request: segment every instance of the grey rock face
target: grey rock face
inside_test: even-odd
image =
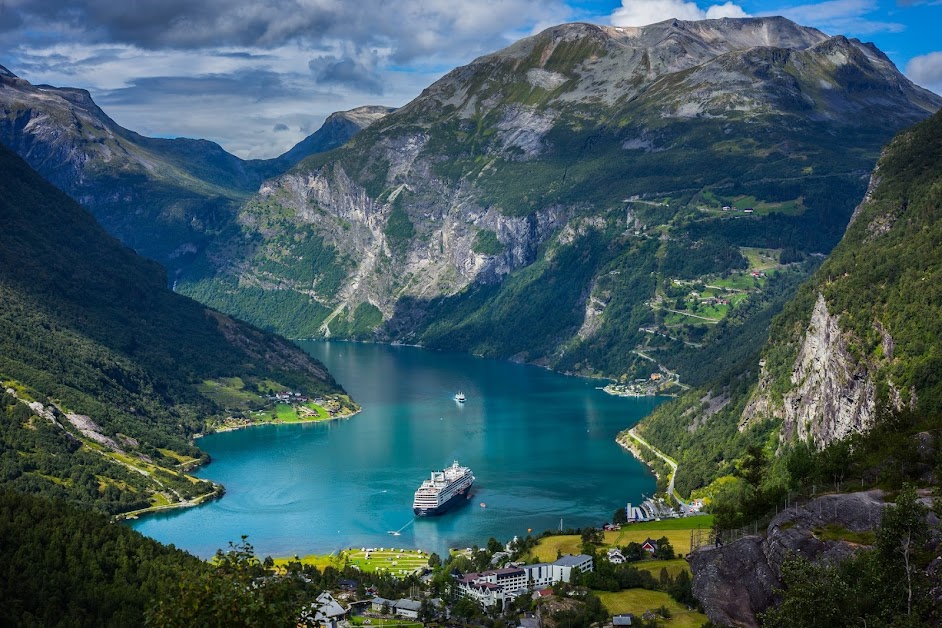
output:
[[[880,365],[859,359],[849,350],[853,337],[841,330],[838,316],[829,313],[824,295],[819,294],[791,374],[791,389],[785,394],[781,404],[774,402],[771,393],[772,382],[767,371],[763,368],[758,387],[743,412],[740,429],[746,429],[755,419],[774,418],[783,420],[782,439],[786,441],[812,439],[819,448],[857,432],[865,431],[872,426],[877,408],[876,377]],[[885,359],[892,360],[894,340],[878,322],[875,326],[881,334]],[[887,381],[890,394],[889,402],[897,411],[905,407],[903,396],[891,381]]]
[[[804,505],[781,512],[772,521],[763,537],[748,537],[718,548],[707,548],[694,552],[690,557],[694,594],[700,601],[711,621],[722,626],[759,626],[757,616],[776,603],[776,589],[781,588],[781,566],[788,556],[800,556],[813,561],[838,562],[864,546],[844,540],[822,540],[816,535],[826,528],[859,532],[873,531],[879,524],[885,504],[880,490],[865,492],[822,496]]]
[[[695,552],[689,560],[693,575],[693,593],[701,603],[711,621],[719,625],[758,627],[756,609],[768,609],[774,602],[774,591],[781,586],[777,576],[768,565],[761,542],[757,537],[749,537],[716,549]]]

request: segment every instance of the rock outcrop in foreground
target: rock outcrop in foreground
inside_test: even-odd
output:
[[[718,548],[701,549],[690,556],[694,592],[712,623],[725,626],[759,626],[757,616],[776,603],[776,589],[781,588],[780,576],[782,563],[790,553],[815,561],[837,562],[865,546],[845,540],[821,540],[818,536],[822,530],[843,530],[856,533],[874,530],[879,524],[885,504],[882,491],[874,491],[823,496],[796,508],[790,508],[776,516],[769,525],[765,537],[757,536],[748,537]]]

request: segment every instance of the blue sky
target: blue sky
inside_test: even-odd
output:
[[[205,137],[244,157],[269,157],[280,153],[316,129],[331,112],[366,104],[403,105],[451,68],[557,23],[579,21],[619,25],[642,25],[668,19],[780,15],[832,35],[844,35],[876,43],[914,82],[942,94],[942,0],[710,0],[473,0],[165,0],[0,0],[0,63],[30,82],[87,88],[103,109],[124,126],[147,135]]]

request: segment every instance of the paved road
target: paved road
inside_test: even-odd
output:
[[[678,501],[683,507],[687,504],[681,500],[675,492],[674,485],[678,465],[659,450],[651,445],[636,433],[634,428],[630,428],[628,433],[640,443],[652,451],[657,456],[662,459],[670,466],[672,470],[670,474],[668,488],[668,494]]]

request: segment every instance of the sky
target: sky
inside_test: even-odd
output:
[[[0,64],[31,83],[88,89],[97,103],[119,124],[148,136],[209,138],[243,158],[273,158],[316,130],[330,113],[363,105],[402,106],[449,70],[557,23],[580,21],[620,26],[639,26],[673,18],[688,19],[780,15],[832,35],[844,35],[876,43],[912,81],[942,95],[942,0],[522,0],[0,0]]]

